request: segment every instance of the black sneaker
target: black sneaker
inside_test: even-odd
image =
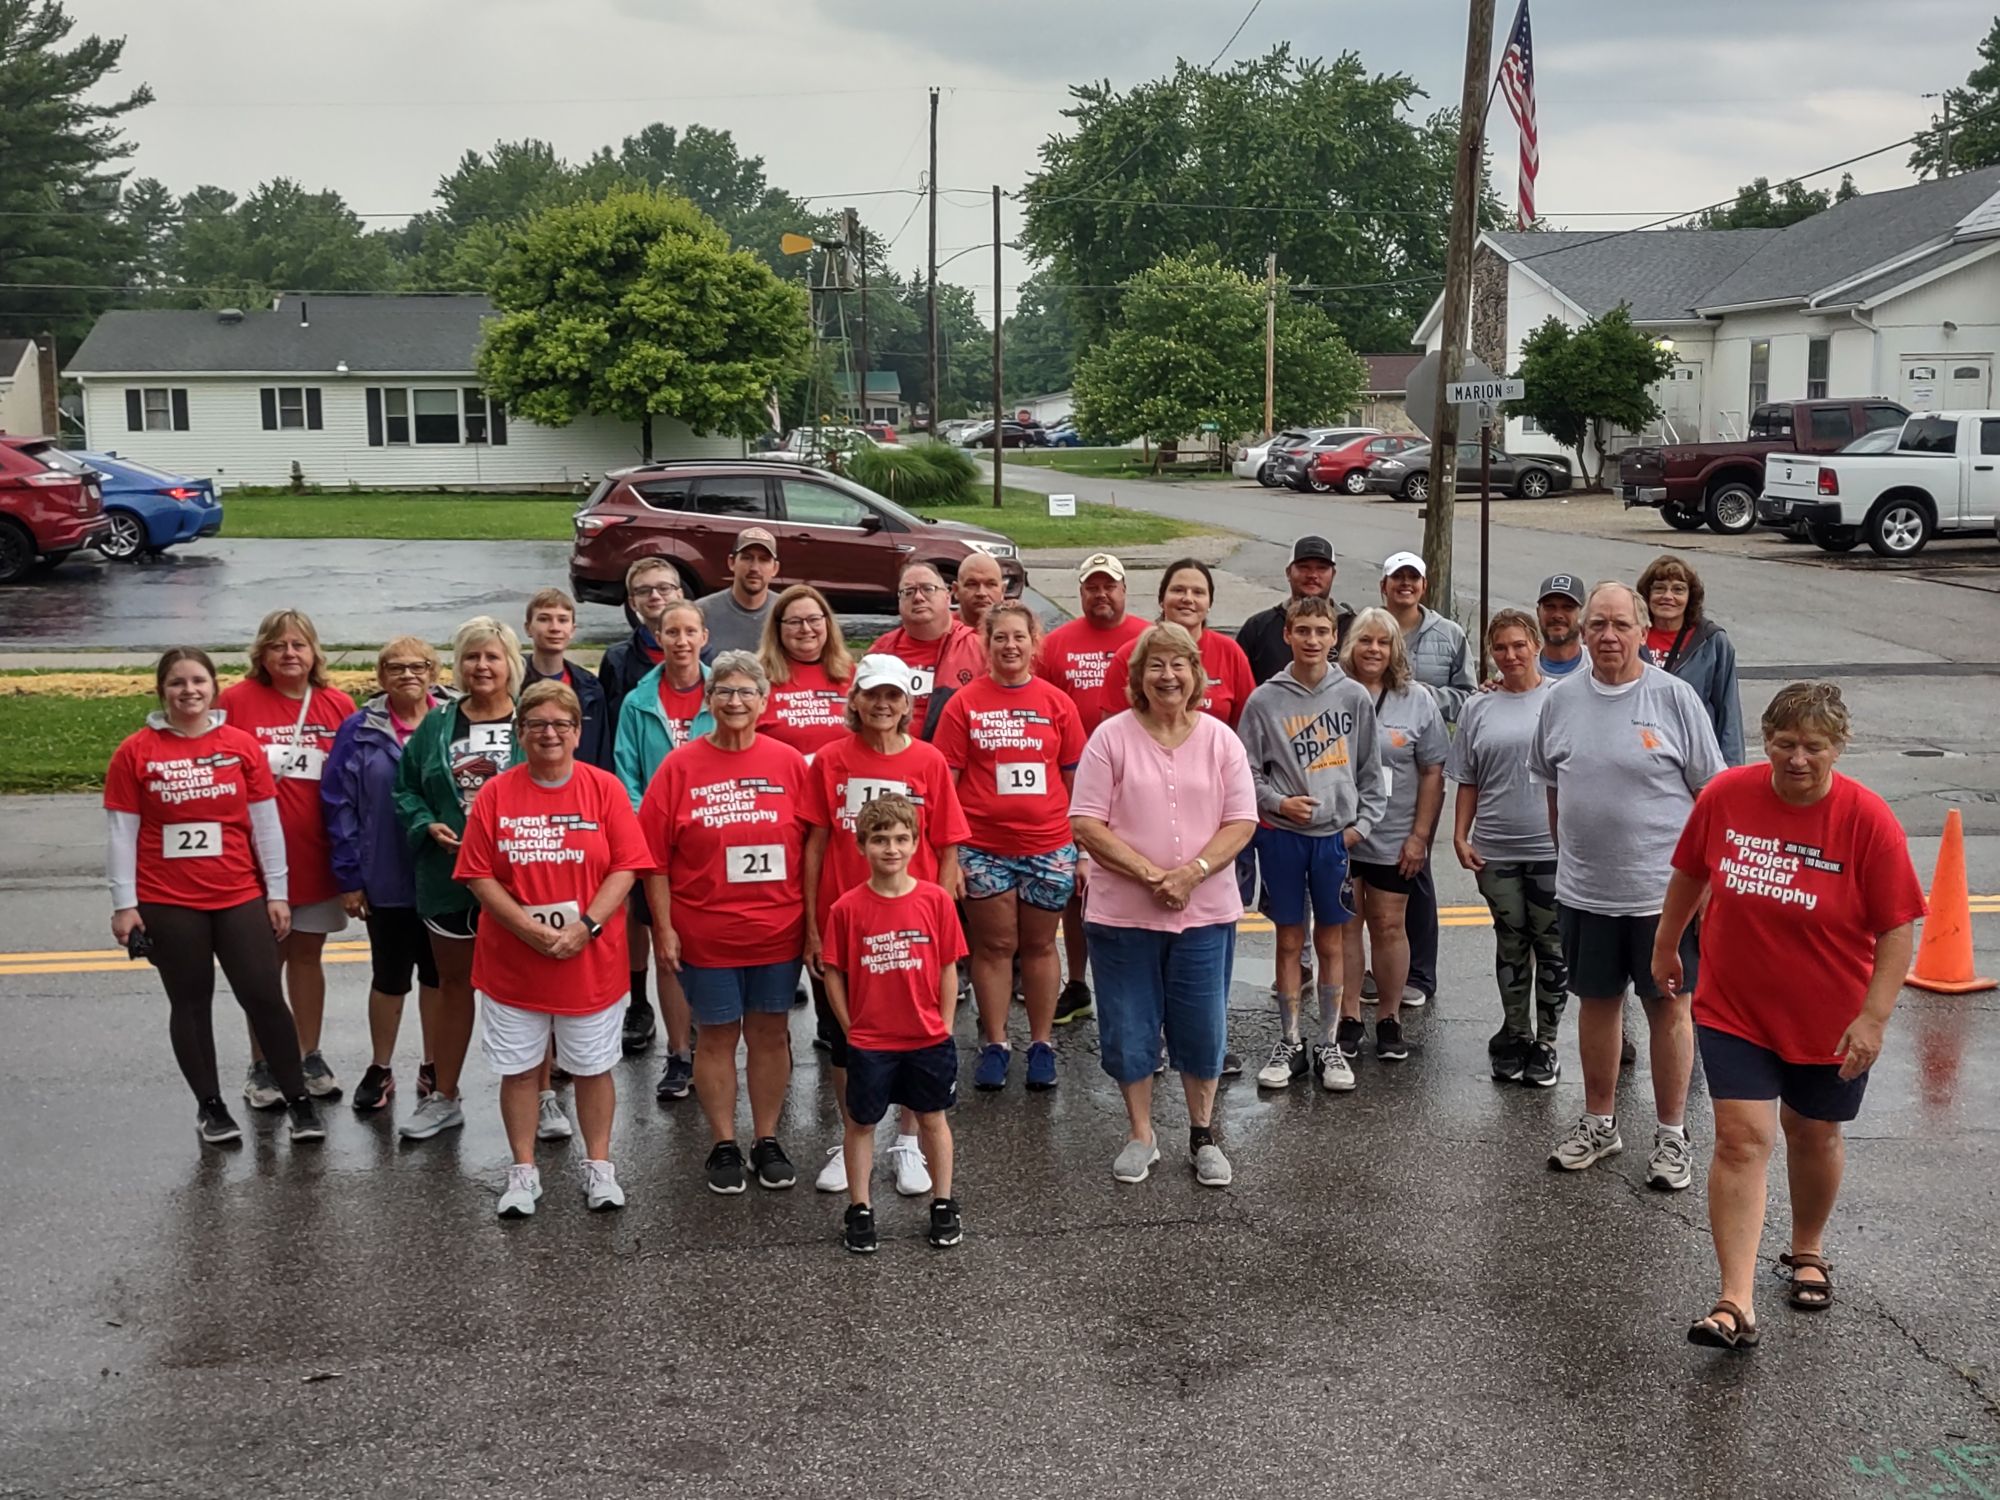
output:
[[[1343,1055],[1351,1059],[1360,1057],[1366,1034],[1365,1025],[1358,1017],[1341,1017],[1337,1027],[1335,1043]]]
[[[933,1247],[946,1248],[959,1244],[964,1236],[962,1222],[955,1198],[938,1198],[933,1200],[930,1209],[928,1240]]]
[[[1488,1049],[1493,1079],[1497,1081],[1516,1081],[1521,1078],[1529,1044],[1528,1039],[1504,1029],[1489,1039]]]
[[[1091,1015],[1094,1007],[1093,997],[1089,986],[1080,980],[1070,980],[1063,988],[1059,995],[1053,1019],[1055,1025],[1065,1025]]]
[[[239,1142],[243,1136],[240,1128],[221,1099],[217,1097],[200,1102],[196,1121],[198,1133],[203,1143],[221,1145]]]
[[[655,1090],[657,1101],[668,1102],[685,1098],[691,1089],[693,1075],[692,1058],[670,1053]]]
[[[288,1136],[294,1142],[316,1142],[325,1140],[326,1131],[314,1101],[310,1096],[304,1096],[287,1102]]]
[[[705,1164],[705,1174],[709,1189],[717,1194],[732,1195],[745,1192],[746,1184],[742,1154],[734,1140],[718,1142],[710,1152]]]
[[[761,1187],[771,1190],[784,1190],[793,1187],[796,1181],[796,1171],[777,1139],[768,1137],[754,1141],[750,1154],[750,1161]]]
[[[436,1091],[437,1077],[435,1064],[428,1059],[420,1063],[417,1078],[417,1098],[419,1103]]]
[[[657,1022],[651,1003],[643,1001],[629,1003],[623,1022],[622,1047],[625,1056],[639,1055],[649,1050],[655,1038]]]
[[[366,1113],[379,1110],[388,1105],[397,1089],[392,1069],[371,1064],[365,1071],[354,1092],[352,1106],[357,1113]]]
[[[1399,1020],[1391,1018],[1378,1019],[1375,1036],[1375,1051],[1378,1059],[1386,1061],[1400,1061],[1408,1058],[1409,1051]]]
[[[1523,1063],[1519,1076],[1524,1084],[1541,1087],[1551,1087],[1559,1080],[1561,1070],[1560,1061],[1555,1048],[1551,1043],[1537,1042],[1526,1044]]]
[[[879,1243],[872,1210],[868,1205],[852,1204],[845,1210],[843,1241],[846,1250],[856,1254],[873,1254],[877,1249]]]

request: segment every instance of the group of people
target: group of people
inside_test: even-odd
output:
[[[287,609],[262,622],[244,680],[223,691],[203,652],[172,650],[158,664],[160,711],[118,749],[106,781],[115,936],[158,965],[170,1002],[170,1034],[207,1142],[241,1135],[220,1093],[210,1009],[218,959],[251,1025],[250,1105],[287,1111],[295,1141],[324,1135],[316,1104],[342,1092],[321,1051],[324,937],[358,918],[369,933],[371,1058],[352,1101],[363,1112],[390,1106],[401,1009],[417,988],[423,1053],[404,1137],[421,1141],[463,1124],[462,1074],[477,1020],[513,1157],[498,1212],[528,1218],[542,1192],[535,1144],[582,1132],[588,1205],[624,1203],[610,1155],[615,1063],[666,1039],[658,1100],[696,1096],[712,1142],[703,1176],[717,1194],[793,1187],[798,1175],[781,1139],[795,996],[809,990],[843,1125],[815,1185],[846,1194],[845,1245],[872,1252],[876,1127],[898,1112],[890,1163],[897,1192],[930,1199],[930,1243],[961,1238],[948,1120],[960,1072],[953,1027],[964,970],[977,1016],[976,1089],[1007,1088],[1016,994],[1026,1008],[1025,1088],[1059,1085],[1055,1029],[1095,1012],[1101,1065],[1122,1090],[1128,1121],[1113,1176],[1137,1184],[1160,1162],[1151,1094],[1165,1068],[1180,1074],[1196,1181],[1232,1181],[1214,1118],[1218,1080],[1242,1066],[1227,1042],[1237,923],[1253,904],[1275,924],[1277,1033],[1258,1086],[1353,1090],[1373,999],[1376,1060],[1410,1057],[1402,1014],[1436,998],[1438,918],[1431,849],[1452,786],[1452,847],[1492,910],[1501,1020],[1488,1048],[1495,1079],[1552,1086],[1568,996],[1577,995],[1585,1109],[1549,1161],[1577,1172],[1623,1149],[1614,1106],[1628,988],[1647,1012],[1656,1121],[1648,1182],[1672,1191],[1692,1181],[1684,1112],[1697,1036],[1717,1114],[1711,1202],[1725,1295],[1689,1336],[1739,1349],[1756,1341],[1750,1286],[1775,1123],[1792,1146],[1795,1305],[1831,1302],[1821,1235],[1839,1175],[1839,1125],[1856,1110],[1923,904],[1896,821],[1873,795],[1832,771],[1849,726],[1836,689],[1787,687],[1762,716],[1768,766],[1746,770],[1733,650],[1684,559],[1663,556],[1633,585],[1550,575],[1533,611],[1501,610],[1486,628],[1487,678],[1462,627],[1429,606],[1423,559],[1398,552],[1382,565],[1378,604],[1355,612],[1332,600],[1338,558],[1325,537],[1300,537],[1287,570],[1290,596],[1228,635],[1209,627],[1215,580],[1199,560],[1167,566],[1153,623],[1128,613],[1124,564],[1099,552],[1078,567],[1079,615],[1047,634],[988,557],[902,570],[897,625],[856,660],[828,600],[805,584],[776,591],[777,540],[757,526],[735,539],[729,589],[691,601],[668,560],[636,561],[625,582],[633,629],[592,672],[569,658],[575,603],[553,588],[527,601],[525,647],[506,623],[481,615],[454,634],[449,688],[431,646],[408,636],[381,648],[375,694],[359,707],[331,686],[312,621]],[[748,1154],[736,1121],[747,1083]]]

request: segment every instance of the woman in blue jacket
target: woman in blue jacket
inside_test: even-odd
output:
[[[1677,555],[1665,554],[1651,562],[1638,578],[1637,591],[1646,602],[1651,621],[1646,644],[1651,662],[1688,683],[1699,695],[1707,711],[1726,762],[1733,767],[1745,764],[1745,744],[1734,647],[1726,632],[1705,615],[1705,592],[1696,571]]]
[[[440,663],[436,651],[420,638],[405,636],[386,643],[378,653],[377,678],[381,690],[339,727],[321,777],[321,797],[331,841],[333,867],[346,914],[366,921],[372,961],[369,1012],[372,1060],[352,1098],[357,1112],[386,1108],[396,1091],[392,1060],[405,1000],[415,977],[425,1046],[417,1084],[420,1100],[432,1081],[429,1045],[431,1016],[438,997],[438,979],[431,945],[416,906],[412,853],[395,810],[394,791],[404,744],[433,708],[449,703],[452,694],[438,685]]]

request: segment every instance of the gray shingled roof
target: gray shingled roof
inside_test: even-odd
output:
[[[32,339],[18,338],[0,338],[0,380],[11,379],[20,367],[24,357],[34,346]]]
[[[1902,254],[1950,234],[1956,224],[2000,190],[2000,166],[1904,188],[1859,196],[1790,226],[1728,276],[1717,281],[1699,300],[1703,309],[1788,299],[1803,299]]]
[[[1592,231],[1494,232],[1485,237],[1505,254],[1553,285],[1594,317],[1610,311],[1622,302],[1630,304],[1633,319],[1641,322],[1691,319],[1705,292],[1757,253],[1783,231],[1759,230],[1662,230],[1620,234]]]
[[[160,310],[114,310],[103,314],[66,366],[66,373],[332,373],[343,360],[354,373],[471,373],[482,320],[494,311],[484,296],[287,296],[276,312],[266,307],[245,310],[242,322],[223,322],[214,311]]]
[[[1992,248],[1992,241],[1950,242],[1915,260],[1903,263],[1868,280],[1843,289],[1825,300],[1823,306],[1842,306],[1865,303],[1870,299],[1927,273],[1965,258],[1980,250]]]

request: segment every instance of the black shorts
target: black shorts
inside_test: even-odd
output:
[[[1704,1025],[1697,1025],[1697,1039],[1711,1099],[1759,1101],[1778,1099],[1800,1116],[1822,1122],[1850,1122],[1857,1117],[1868,1080],[1867,1073],[1842,1081],[1838,1064],[1803,1064],[1787,1062],[1774,1052],[1744,1038]]]
[[[424,923],[413,908],[371,907],[367,921],[371,966],[371,986],[376,992],[400,997],[409,994],[413,977],[417,985],[434,989],[439,982],[435,959]]]
[[[847,1067],[847,1102],[849,1115],[858,1125],[878,1124],[892,1105],[905,1106],[920,1114],[943,1111],[955,1104],[959,1053],[955,1041],[949,1040],[909,1051],[877,1051],[849,1045]]]
[[[1350,857],[1349,866],[1351,874],[1370,888],[1384,893],[1408,896],[1416,889],[1418,877],[1407,877],[1401,874],[1396,864],[1354,860]]]
[[[813,974],[808,967],[806,972],[812,994],[819,1040],[826,1045],[831,1067],[846,1069],[849,1065],[850,1050],[846,1033],[832,1009],[824,979]]]
[[[1568,975],[1568,991],[1583,999],[1623,998],[1628,985],[1642,1002],[1662,998],[1649,968],[1659,916],[1613,916],[1585,911],[1558,903],[1558,931]],[[1682,994],[1691,995],[1696,987],[1699,953],[1697,925],[1691,922],[1680,942],[1679,951],[1683,967]]]
[[[645,892],[642,876],[634,885],[628,898],[628,912],[630,919],[647,928],[653,925],[650,904]]]
[[[475,938],[481,909],[475,905],[462,910],[423,918],[424,925],[433,936],[446,940],[469,941]]]

